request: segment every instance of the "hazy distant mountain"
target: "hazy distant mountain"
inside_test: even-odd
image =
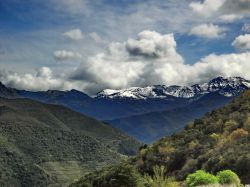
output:
[[[74,110],[95,118],[100,120],[104,120],[117,119],[115,118],[130,116],[136,114],[142,114],[153,111],[156,111],[174,108],[178,106],[182,106],[188,103],[188,100],[184,98],[178,98],[169,96],[169,99],[151,98],[139,100],[136,100],[132,98],[116,98],[116,99],[100,97],[91,97],[79,91],[74,90],[68,91],[64,91],[48,90],[50,91],[41,92],[18,91],[19,97],[29,98],[32,99],[47,103],[60,104],[68,107]]]
[[[202,117],[206,113],[212,110],[222,106],[232,100],[235,97],[225,97],[217,92],[213,92],[215,93],[210,93],[205,95],[199,99],[185,106],[169,110],[156,112],[152,112],[140,115],[136,115],[124,118],[108,121],[106,122],[111,124],[115,127],[120,129],[126,132],[130,135],[142,141],[147,143],[151,143],[156,140],[164,136],[173,134],[173,133],[178,131],[182,129],[187,123],[191,122],[195,119]]]
[[[76,112],[72,111],[65,107],[58,105],[45,104],[27,99],[8,99],[0,98],[0,186],[47,186],[50,184],[65,184],[74,180],[74,178],[94,169],[100,168],[108,164],[113,164],[118,162],[126,155],[134,155],[137,151],[140,143],[110,126]]]
[[[250,81],[244,79],[239,77],[231,77],[227,78],[219,77],[212,80],[207,83],[190,86],[168,86],[164,85],[150,86],[142,88],[138,87],[121,90],[104,90],[98,93],[95,97],[91,97],[84,93],[76,90],[66,91],[61,91],[51,90],[43,92],[31,92],[23,90],[19,90],[8,88],[3,85],[0,85],[0,96],[9,97],[20,97],[29,98],[48,103],[59,104],[64,105],[74,110],[95,118],[101,120],[110,120],[132,116],[151,112],[168,110],[187,105],[205,95],[211,93],[216,92],[225,97],[232,97],[237,95],[250,87]]]
[[[203,84],[197,84],[189,87],[185,86],[170,86],[168,87],[164,85],[159,86],[151,86],[143,88],[132,88],[121,90],[105,90],[99,93],[97,97],[100,98],[105,98],[111,100],[122,100],[131,99],[135,101],[139,100],[139,101],[143,100],[147,101],[153,99],[159,99],[163,102],[174,97],[175,105],[164,110],[158,111],[151,108],[153,112],[149,112],[142,114],[138,114],[122,118],[111,120],[107,120],[111,125],[124,131],[142,141],[150,143],[166,135],[169,135],[181,129],[189,122],[193,121],[194,119],[202,117],[205,113],[222,106],[230,101],[245,90],[249,89],[250,85],[250,81],[244,79],[239,77],[231,77],[227,78],[219,77]],[[179,99],[186,99],[179,104],[175,103]]]
[[[142,87],[144,88],[136,87],[120,90],[113,90],[107,89],[100,92],[93,98],[84,93],[76,90],[64,91],[51,90],[43,92],[31,92],[23,90],[17,90],[0,85],[0,95],[7,97],[21,97],[28,98],[48,103],[63,105],[71,109],[100,120],[105,121],[116,127],[120,128],[127,133],[145,142],[150,142],[166,134],[170,134],[183,127],[184,124],[197,118],[212,110],[225,104],[245,90],[249,89],[250,85],[250,81],[244,79],[239,77],[230,77],[228,78],[218,77],[208,82],[201,84],[196,84],[192,86],[171,86],[161,85]]]

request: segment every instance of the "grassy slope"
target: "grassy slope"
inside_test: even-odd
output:
[[[1,98],[0,103],[0,185],[15,186],[48,186],[49,184],[66,183],[88,171],[99,168],[108,164],[116,163],[124,157],[117,152],[131,154],[140,146],[138,142],[107,125],[72,111],[62,106],[48,105],[25,99],[20,99],[10,100]]]

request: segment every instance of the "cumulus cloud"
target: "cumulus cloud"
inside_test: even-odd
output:
[[[55,51],[54,54],[54,58],[59,61],[70,60],[74,60],[81,59],[82,57],[80,53],[76,52],[69,51],[65,50],[57,50],[59,51]]]
[[[208,17],[216,16],[220,16],[221,20],[223,21],[230,22],[234,20],[242,18],[250,15],[250,0],[206,0],[202,2],[191,2],[190,5],[189,5],[194,12],[201,16]]]
[[[250,53],[240,53],[238,54],[228,54],[218,55],[212,54],[204,58],[200,61],[191,66],[191,71],[189,72],[193,74],[189,77],[198,82],[203,82],[220,75],[223,76],[227,77],[232,76],[240,76],[247,79],[250,79],[249,71],[250,67],[249,59],[250,57]]]
[[[84,36],[81,30],[79,29],[72,29],[74,30],[70,30],[64,33],[63,35],[66,36],[66,37],[71,39],[75,41],[81,40],[85,37]]]
[[[116,89],[134,86],[143,86],[157,84],[165,84],[169,85],[173,84],[188,85],[209,80],[217,76],[241,76],[246,78],[250,78],[248,71],[250,67],[249,61],[250,57],[250,53],[216,55],[212,54],[193,64],[186,64],[182,58],[178,53],[176,49],[176,43],[173,34],[162,35],[159,33],[152,31],[145,31],[140,33],[136,39],[130,39],[122,43],[111,43],[105,52],[91,57],[79,66],[76,71],[72,72],[70,79],[73,81],[80,81],[87,82],[84,89],[91,94],[106,88],[112,88]]]
[[[236,48],[242,50],[250,50],[250,34],[244,34],[246,35],[241,35],[236,38],[233,42],[232,45]]]
[[[73,89],[84,90],[85,86],[85,82],[70,81],[68,80],[67,75],[63,74],[58,75],[53,72],[49,67],[43,67],[33,72],[35,73],[30,73],[22,74],[10,71],[0,70],[0,80],[7,86],[19,89],[23,89],[31,91],[38,91],[57,90],[69,90]]]
[[[84,61],[70,77],[74,80],[82,80],[91,82],[89,89],[108,88],[106,87],[115,88],[122,88],[134,85],[138,85],[157,84],[171,75],[172,65],[177,65],[183,63],[183,58],[176,52],[176,43],[173,34],[162,35],[153,31],[144,31],[139,34],[137,39],[129,39],[128,41],[121,43],[111,43],[105,52],[89,58],[85,63]]]
[[[210,39],[215,38],[219,38],[225,35],[225,33],[226,29],[218,26],[219,25],[209,24],[203,24],[193,27],[189,33],[191,35],[193,35],[201,37],[210,38]]]
[[[173,34],[163,35],[160,34],[154,31],[144,31],[140,33],[139,33],[137,39],[129,39],[126,43],[126,49],[132,57],[133,56],[140,56],[149,57],[162,58],[175,57],[175,55],[178,59],[179,57],[176,52],[176,43]]]
[[[108,47],[105,52],[96,54],[95,56],[91,56],[74,70],[68,74],[55,74],[50,68],[44,67],[32,74],[31,73],[22,75],[17,73],[0,71],[0,79],[7,85],[21,89],[36,90],[41,90],[56,89],[65,90],[75,88],[90,94],[94,94],[99,91],[106,88],[117,89],[135,86],[144,86],[157,84],[176,85],[189,85],[206,81],[218,76],[239,76],[250,79],[249,71],[250,67],[249,58],[250,60],[250,52],[246,52],[229,54],[218,55],[212,54],[207,56],[194,64],[186,64],[181,56],[177,51],[177,46],[173,34],[161,34],[154,31],[142,31],[135,39],[131,38],[124,42],[111,43]]]
[[[51,70],[47,67],[43,67],[33,74],[28,73],[23,75],[13,72],[8,72],[1,70],[0,75],[1,81],[8,86],[17,88],[21,89],[34,90],[45,90],[54,88],[55,89],[61,89],[62,87],[62,83],[58,77],[53,77],[53,74]]]

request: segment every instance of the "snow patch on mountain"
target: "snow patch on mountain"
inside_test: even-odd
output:
[[[217,92],[222,95],[227,97],[231,97],[237,95],[245,90],[250,88],[250,81],[247,80],[240,77],[230,77],[226,78],[218,77],[208,82],[201,84],[197,84],[190,86],[179,86],[175,85],[171,86],[163,85],[158,85],[143,87],[132,87],[127,89],[117,90],[107,89],[102,91],[98,93],[96,97],[99,98],[120,99],[124,99],[128,98],[133,99],[167,99],[171,97],[186,98],[192,98],[199,97],[206,94],[210,93]]]

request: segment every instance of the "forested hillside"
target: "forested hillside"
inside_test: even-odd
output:
[[[117,163],[128,155],[134,155],[137,151],[140,143],[117,130],[100,122],[76,112],[74,112],[62,106],[44,104],[26,99],[6,99],[0,98],[0,186],[47,186],[53,184],[64,185],[71,182],[85,173],[104,166]]]
[[[126,162],[115,167],[104,169],[99,172],[90,174],[84,177],[71,186],[76,186],[93,185],[97,184],[100,186],[117,186],[121,185],[126,186],[139,186],[144,176],[153,174],[153,168],[157,165],[167,168],[165,175],[174,177],[179,181],[184,181],[188,174],[195,172],[196,170],[203,169],[212,173],[216,173],[221,170],[230,169],[236,172],[240,177],[243,183],[250,183],[250,91],[247,91],[238,98],[234,99],[231,103],[224,107],[213,111],[207,114],[202,118],[194,121],[186,126],[185,129],[171,136],[166,137],[158,141],[151,146],[145,146],[140,149],[140,153],[135,157]]]

